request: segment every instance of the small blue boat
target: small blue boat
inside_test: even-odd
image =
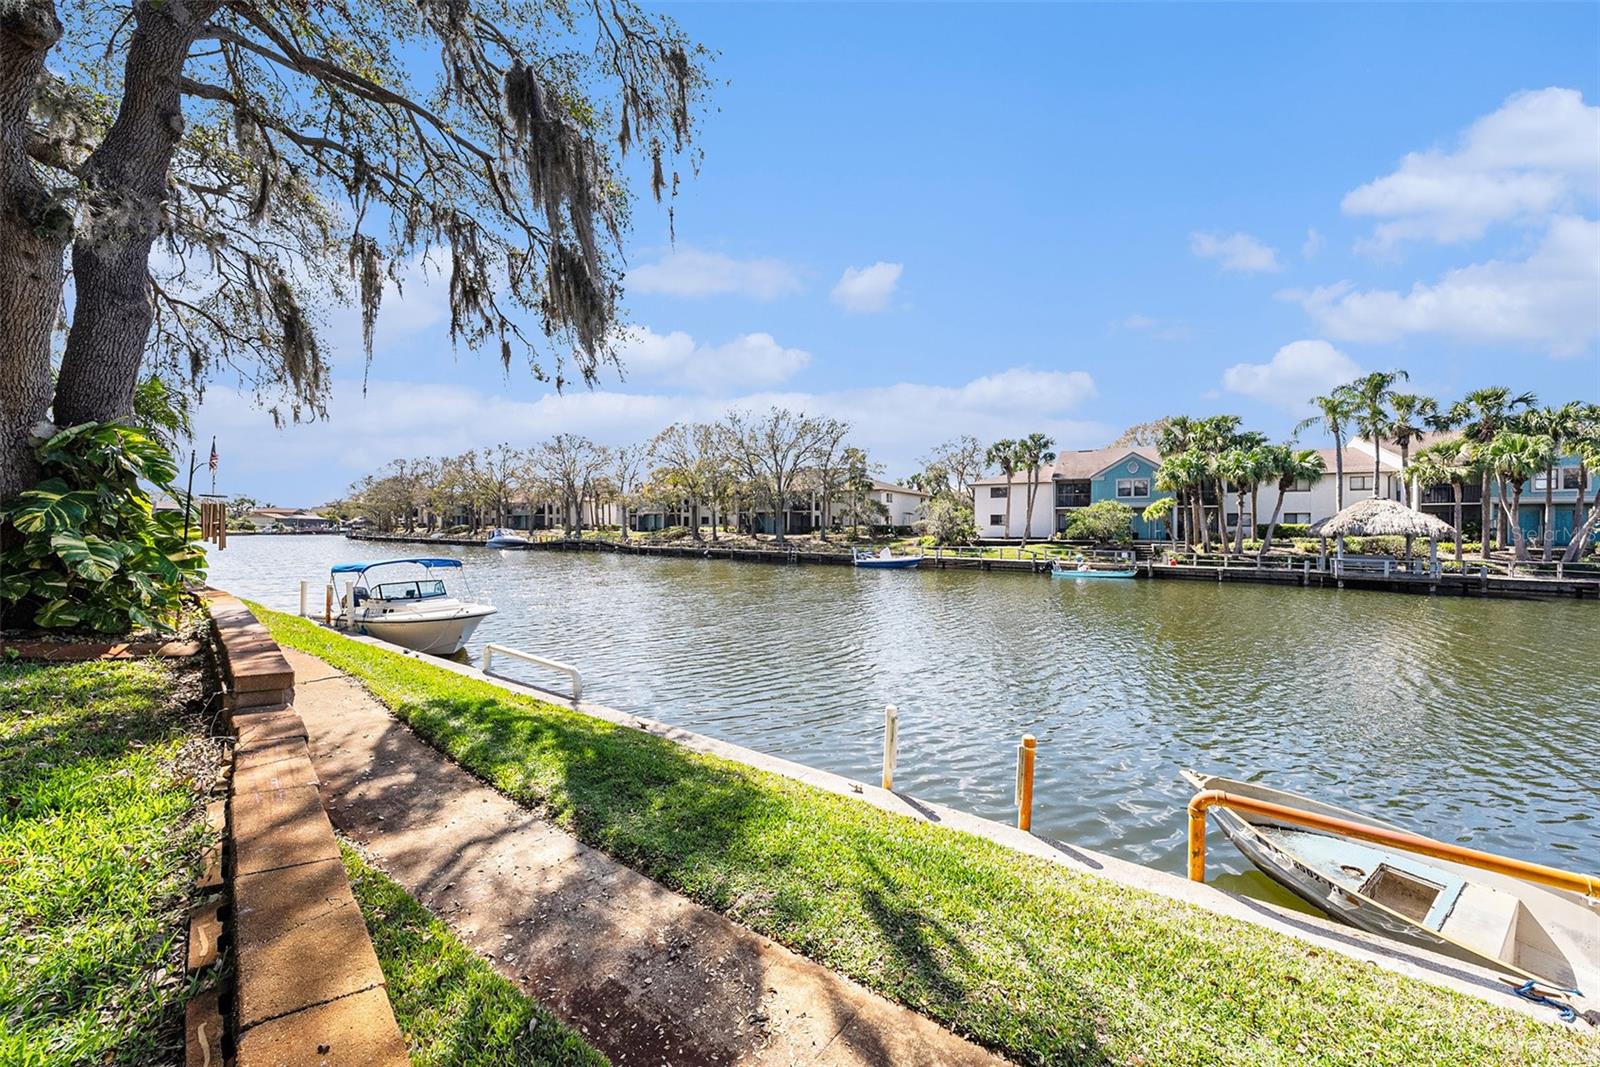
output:
[[[886,546],[880,552],[875,554],[856,549],[852,550],[853,565],[859,568],[870,569],[916,569],[922,560],[923,556],[894,556]]]
[[[1057,559],[1053,564],[1051,570],[1052,577],[1078,579],[1133,579],[1136,574],[1136,569],[1094,569],[1086,562],[1063,566],[1063,561]]]

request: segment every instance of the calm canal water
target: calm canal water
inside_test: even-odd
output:
[[[586,698],[862,780],[877,780],[884,704],[897,704],[902,718],[897,788],[996,819],[1011,819],[1015,744],[1028,731],[1040,739],[1034,828],[1043,834],[1172,871],[1184,869],[1184,767],[1255,779],[1374,813],[1419,832],[1572,869],[1600,868],[1600,686],[1594,682],[1600,631],[1593,603],[1492,601],[1185,582],[1074,582],[1024,574],[857,571],[853,569],[437,547],[425,551],[465,557],[468,591],[500,607],[476,632],[473,652],[490,640],[572,663],[583,673]],[[238,537],[212,559],[213,584],[276,608],[296,611],[300,578],[322,583],[335,560],[384,558],[423,548],[303,537]],[[1246,870],[1246,862],[1218,838],[1211,866],[1218,872]],[[527,680],[554,686],[562,679],[529,673]]]

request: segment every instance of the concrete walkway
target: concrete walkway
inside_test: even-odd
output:
[[[284,649],[296,673],[296,709],[305,722],[325,805],[334,824],[504,975],[573,1024],[618,1066],[804,1064],[822,1067],[999,1065],[1006,1061],[590,849],[477,780],[419,739],[358,685],[317,657]]]

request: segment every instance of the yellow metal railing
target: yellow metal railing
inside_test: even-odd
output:
[[[1600,900],[1600,877],[1565,871],[1535,863],[1500,856],[1398,830],[1368,825],[1220,790],[1205,790],[1195,795],[1188,804],[1188,872],[1190,880],[1205,881],[1206,810],[1214,806],[1222,806],[1270,818],[1280,822],[1323,831],[1465,865],[1579,894],[1593,900]]]

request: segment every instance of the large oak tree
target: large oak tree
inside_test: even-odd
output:
[[[236,376],[282,419],[321,414],[330,383],[317,327],[327,307],[359,301],[368,357],[385,286],[420,268],[447,279],[454,342],[493,349],[507,367],[520,358],[541,378],[589,380],[614,357],[621,280],[620,241],[630,208],[619,160],[639,145],[656,199],[679,180],[673,165],[690,152],[693,121],[704,86],[704,55],[670,21],[643,13],[627,1],[295,0],[279,3],[142,0],[131,4],[0,0],[0,501],[32,483],[30,433],[44,419],[63,425],[127,416],[139,378],[154,373],[200,385],[221,371]]]

